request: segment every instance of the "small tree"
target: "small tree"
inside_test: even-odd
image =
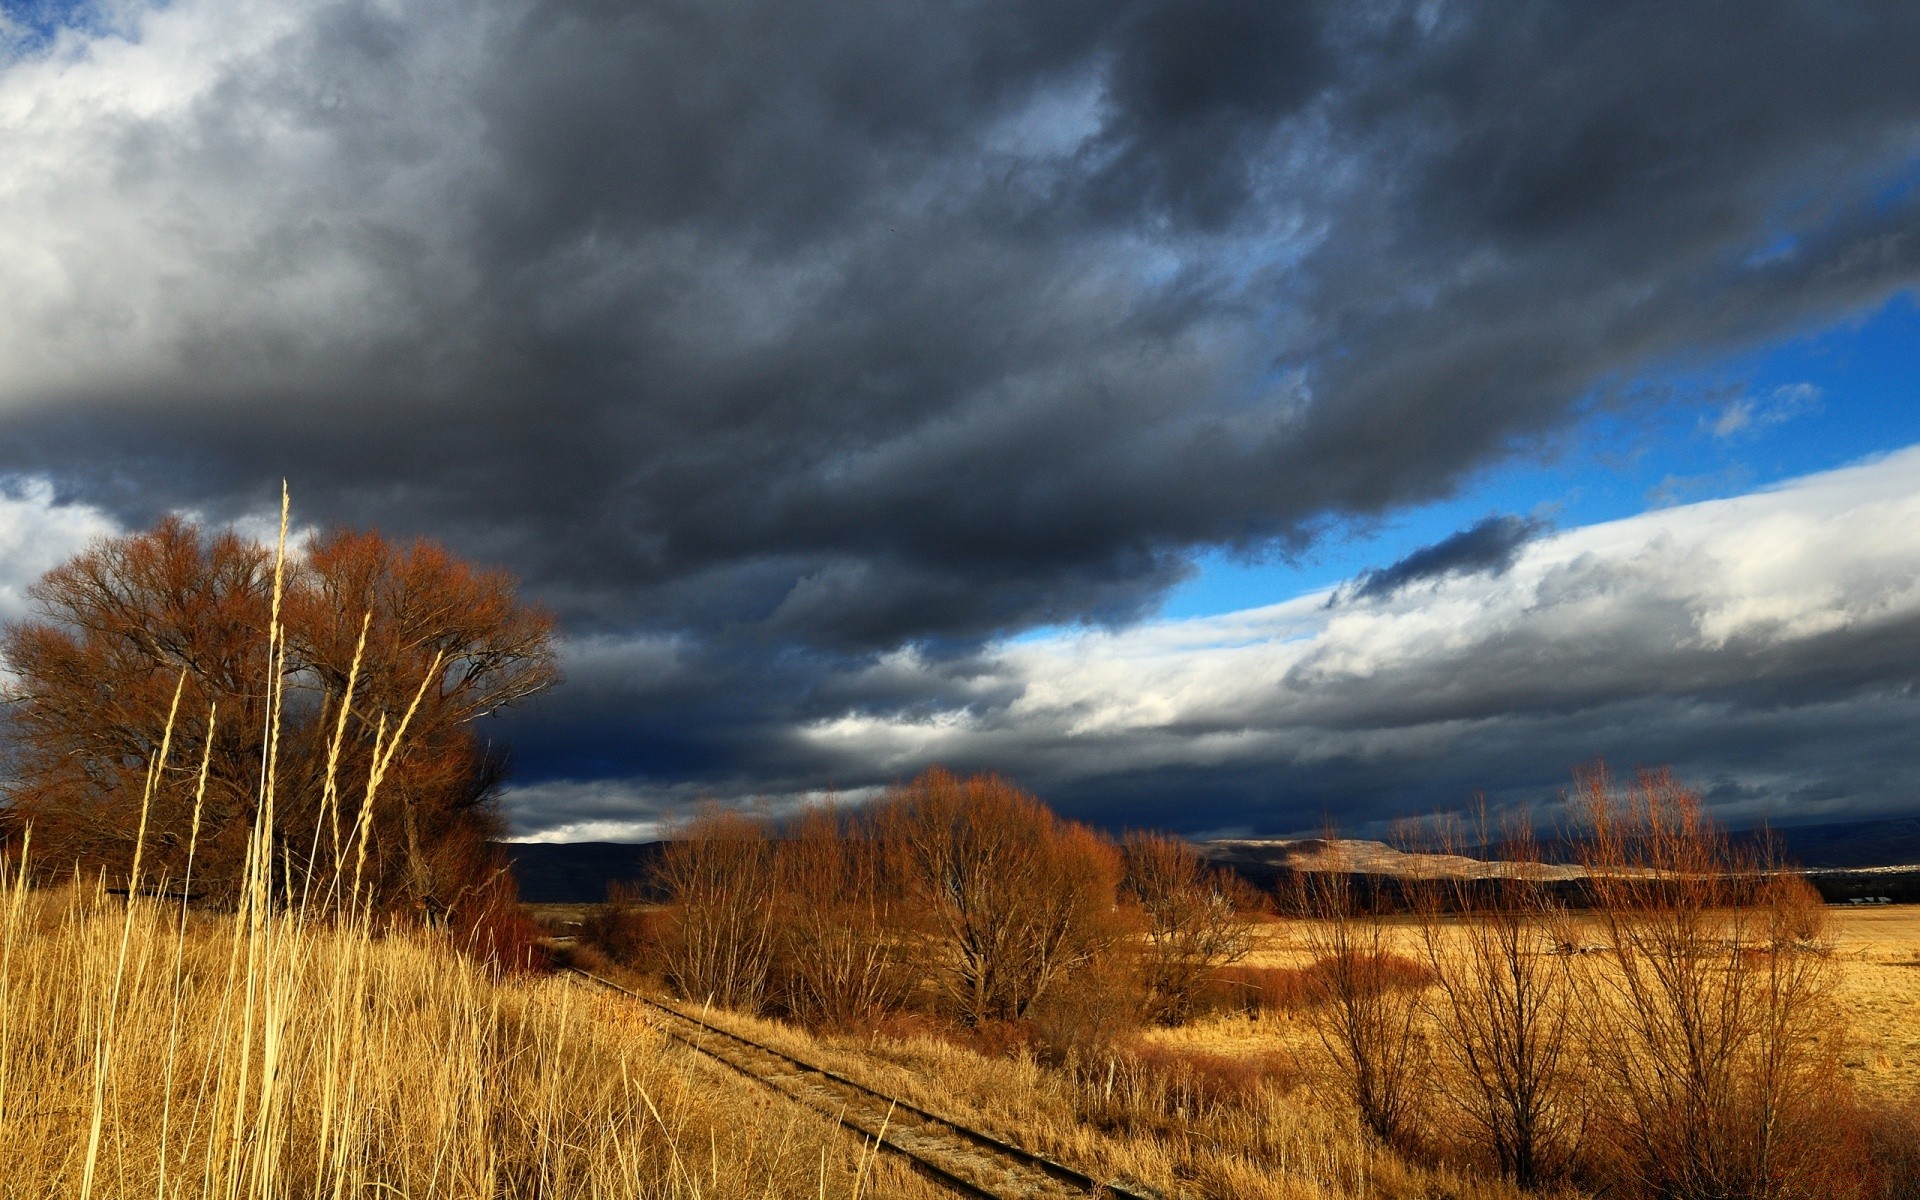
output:
[[[1424,957],[1436,983],[1431,1008],[1437,1044],[1447,1070],[1436,1073],[1440,1091],[1465,1118],[1472,1136],[1504,1174],[1526,1189],[1536,1187],[1569,1166],[1583,1111],[1568,1068],[1574,1004],[1570,956],[1551,954],[1555,942],[1568,942],[1566,912],[1548,885],[1532,828],[1523,816],[1507,822],[1495,847],[1484,811],[1470,840],[1455,826],[1444,827],[1441,851],[1458,857],[1477,847],[1496,850],[1484,873],[1461,872],[1417,881],[1411,888]]]
[[[907,890],[920,907],[927,945],[946,986],[955,1014],[966,1023],[1023,1018],[1066,974],[1111,948],[1123,934],[1115,912],[1120,863],[1113,847],[1084,826],[1062,821],[1033,797],[994,775],[962,779],[935,767],[899,791],[881,813],[882,828]]]
[[[1376,904],[1360,895],[1340,843],[1329,834],[1330,853],[1322,868],[1298,874],[1294,899],[1301,935],[1313,959],[1309,979],[1313,1002],[1307,1008],[1308,1018],[1346,1093],[1366,1127],[1385,1144],[1403,1146],[1411,1137],[1416,1099],[1424,1078],[1424,1046],[1415,1028],[1421,1005],[1417,988],[1407,985],[1405,961],[1394,952],[1389,930]]]
[[[779,888],[775,945],[784,1007],[796,1017],[811,1024],[842,1027],[871,1022],[900,1008],[914,981],[904,957],[907,945],[894,926],[904,909],[883,846],[871,821],[824,808],[808,812],[781,838],[776,851]]]
[[[1212,970],[1239,961],[1253,948],[1253,915],[1261,902],[1254,890],[1232,872],[1207,866],[1187,842],[1161,835],[1134,833],[1123,839],[1123,894],[1144,913],[1145,941],[1143,968],[1147,1013],[1151,1018],[1170,1025],[1186,1020],[1192,1013],[1199,990]]]

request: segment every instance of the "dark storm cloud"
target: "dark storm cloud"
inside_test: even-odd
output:
[[[1359,600],[1384,599],[1415,583],[1459,574],[1484,572],[1498,575],[1511,567],[1523,545],[1546,527],[1543,521],[1510,515],[1491,516],[1434,544],[1416,550],[1386,567],[1364,571],[1351,585],[1328,600],[1330,606],[1345,599]]]
[[[728,755],[708,786],[736,799],[838,787],[860,795],[933,763],[1008,773],[1074,813],[1113,826],[1150,823],[1193,832],[1289,833],[1331,818],[1366,829],[1405,814],[1459,808],[1480,791],[1499,803],[1550,803],[1574,766],[1602,756],[1621,769],[1670,763],[1730,818],[1792,821],[1908,808],[1920,779],[1910,749],[1920,690],[1920,447],[1875,461],[1740,498],[1675,508],[1526,541],[1504,572],[1449,573],[1392,600],[1327,608],[1317,596],[1225,616],[1059,635],[943,658],[908,651],[833,670],[833,690],[781,711],[774,728]],[[566,826],[605,801],[589,787],[584,808],[563,789],[536,790],[549,823]],[[640,785],[635,802],[655,804],[656,788]]]
[[[902,644],[958,665],[981,639],[1043,623],[1124,623],[1148,611],[1200,546],[1301,548],[1325,522],[1431,499],[1654,367],[1861,310],[1920,277],[1920,193],[1910,187],[1920,110],[1920,11],[1909,6],[1193,3],[712,5],[555,0],[383,5],[315,0],[263,14],[196,0],[151,15],[139,47],[70,72],[138,72],[141,54],[175,56],[166,99],[115,106],[30,58],[0,79],[37,94],[37,125],[7,128],[17,187],[4,202],[19,265],[0,305],[0,467],[33,471],[133,522],[180,504],[220,517],[257,507],[288,476],[304,516],[431,533],[518,569],[580,636],[672,640],[693,670],[619,708],[578,684],[569,722],[527,726],[527,772],[787,783],[819,764],[782,750],[797,723],[924,702],[856,682]]]

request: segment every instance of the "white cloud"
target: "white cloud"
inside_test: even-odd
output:
[[[106,514],[86,505],[56,503],[52,487],[43,479],[16,479],[0,482],[0,621],[17,619],[28,614],[27,587],[52,567],[78,553],[91,539],[120,532],[117,526]]]
[[[1325,592],[1234,614],[1005,644],[991,655],[977,689],[1009,688],[1016,698],[1003,705],[969,704],[909,720],[854,713],[807,728],[813,744],[897,769],[932,760],[1026,762],[1039,773],[1062,775],[1239,763],[1308,763],[1352,756],[1431,757],[1499,722],[1659,696],[1720,703],[1727,694],[1832,672],[1851,655],[1879,655],[1866,680],[1896,686],[1920,672],[1920,446],[1736,498],[1693,504],[1566,532],[1529,543],[1507,574],[1458,577],[1382,602],[1325,608]],[[1875,639],[1891,639],[1892,651],[1871,650]]]
[[[1727,438],[1740,433],[1754,433],[1766,427],[1783,423],[1803,414],[1818,411],[1825,392],[1816,385],[1805,381],[1776,387],[1764,397],[1742,396],[1725,405],[1710,427],[1716,437]]]
[[[47,52],[0,67],[0,257],[8,264],[8,285],[0,294],[0,407],[19,408],[136,383],[166,399],[168,381],[259,403],[260,389],[302,376],[323,383],[337,358],[356,360],[418,332],[428,306],[459,303],[473,281],[456,196],[482,150],[481,120],[466,86],[482,58],[476,49],[508,11],[447,6],[432,23],[370,5],[347,13],[313,0],[189,0],[126,15],[124,36],[68,33]],[[395,58],[407,68],[368,73],[351,53],[318,58],[315,30],[357,21],[365,27],[340,44]],[[208,362],[208,340],[217,330],[224,346],[250,346],[249,355]]]

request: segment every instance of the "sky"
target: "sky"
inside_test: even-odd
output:
[[[776,810],[827,796],[857,802],[931,764],[1003,772],[1076,818],[1204,835],[1284,835],[1335,821],[1357,831],[1474,802],[1550,804],[1576,764],[1670,765],[1731,821],[1816,822],[1920,809],[1920,72],[1920,10],[1905,4],[1112,3],[631,3],[571,0],[0,0],[0,617],[25,616],[30,580],[84,544],[176,511],[256,530],[287,480],[303,528],[341,523],[433,538],[514,571],[559,620],[567,683],[487,725],[517,761],[504,804],[517,837],[647,838],[704,797]]]

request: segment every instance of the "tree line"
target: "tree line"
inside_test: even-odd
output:
[[[1805,881],[1714,828],[1697,795],[1658,771],[1621,783],[1596,767],[1582,773],[1570,800],[1582,834],[1570,844],[1580,885],[1565,887],[1567,864],[1548,865],[1526,821],[1440,823],[1424,848],[1493,859],[1485,869],[1398,880],[1386,889],[1334,860],[1264,897],[1175,838],[1135,833],[1117,842],[1059,816],[1003,779],[932,770],[857,812],[813,811],[785,825],[712,809],[681,831],[652,864],[649,883],[664,908],[618,896],[587,922],[586,937],[689,999],[841,1029],[876,1029],[902,1014],[934,1019],[981,1044],[1024,1044],[1070,1070],[1098,1072],[1142,1023],[1177,1024],[1218,1007],[1279,1008],[1311,1030],[1318,1079],[1345,1103],[1372,1140],[1416,1159],[1476,1165],[1531,1189],[1571,1182],[1627,1196],[1704,1198],[1863,1194],[1872,1156],[1836,1058],[1845,1037],[1825,908]],[[1262,935],[1301,952],[1295,967],[1237,967]]]
[[[1087,1034],[1107,1010],[1128,1009],[1128,1018],[1176,1022],[1191,1009],[1209,971],[1244,956],[1263,900],[1236,876],[1207,864],[1184,841],[1153,834],[1132,834],[1117,844],[1083,824],[1062,819],[1031,795],[995,775],[961,777],[937,767],[857,812],[818,808],[783,826],[712,808],[677,833],[651,866],[649,887],[671,903],[665,920],[627,896],[617,897],[588,923],[587,937],[626,960],[649,965],[681,996],[826,1026],[870,1025],[909,1009],[933,1012],[971,1029],[1015,1022],[1070,1037]]]

